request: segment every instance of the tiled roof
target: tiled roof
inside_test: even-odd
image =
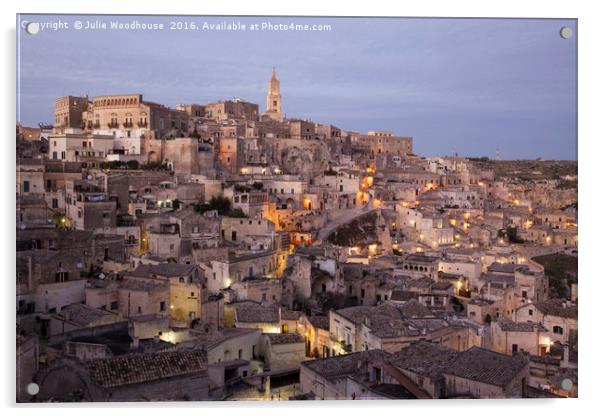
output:
[[[269,338],[272,345],[286,344],[299,343],[303,343],[303,337],[296,333],[276,333],[272,334],[267,334],[268,338]]]
[[[286,309],[282,309],[281,312],[281,319],[286,320],[298,320],[303,314],[303,312],[299,311],[294,311]]]
[[[507,263],[505,264],[495,262],[491,264],[488,268],[488,272],[501,273],[514,273],[515,269],[519,267],[520,267],[520,265]]]
[[[421,341],[411,344],[411,345],[392,355],[390,362],[397,367],[421,375],[434,379],[441,377],[442,373],[452,360],[457,357],[459,352],[436,343]]]
[[[560,299],[550,299],[546,301],[538,304],[536,306],[543,314],[578,320],[577,319],[578,315],[578,309],[577,304],[573,303]]]
[[[521,354],[515,354],[511,356],[494,352],[477,347],[471,347],[470,349],[459,354],[444,370],[444,374],[448,374],[467,379],[502,387],[506,386],[528,363],[527,358]]]
[[[321,359],[307,361],[301,364],[322,376],[329,379],[355,374],[357,373],[362,374],[362,369],[369,361],[383,362],[391,355],[383,350],[374,349],[372,350],[364,351]]]
[[[205,351],[194,350],[192,351],[177,351],[157,353],[130,354],[122,356],[92,360],[85,363],[91,377],[96,383],[105,388],[117,387],[126,385],[137,384],[189,374],[193,374],[206,371],[207,365],[207,358]]]
[[[410,254],[406,256],[405,260],[411,262],[416,262],[431,263],[435,262],[439,260],[439,258],[434,256],[429,256],[422,254]]]
[[[276,323],[280,321],[279,308],[276,306],[271,305],[265,306],[252,302],[242,302],[238,304],[233,304],[236,311],[236,318],[237,322],[246,323],[256,323],[261,322]]]
[[[506,318],[501,318],[496,321],[502,331],[509,332],[532,332],[538,329],[541,331],[545,331],[545,328],[537,323],[529,322],[514,322]]]
[[[64,307],[61,309],[60,314],[70,321],[81,326],[87,326],[97,320],[106,316],[114,316],[115,314],[105,310],[93,308],[84,304],[76,303]]]
[[[195,266],[191,264],[171,263],[162,263],[155,265],[147,265],[143,264],[139,265],[136,269],[128,273],[130,275],[140,277],[149,277],[154,274],[161,276],[183,276],[187,275],[191,273]]]
[[[400,319],[402,317],[399,309],[391,305],[385,304],[377,306],[358,306],[340,309],[335,312],[358,325],[366,320],[366,318],[373,319],[381,316],[389,319],[394,318]]]
[[[442,319],[433,319],[434,316],[429,309],[425,307],[415,300],[412,300],[398,307],[387,303],[376,306],[358,306],[337,310],[336,313],[358,325],[364,324],[371,330],[372,334],[381,338],[390,338],[404,336],[418,336],[422,331],[431,332],[442,328],[448,325]]]
[[[414,299],[412,299],[400,306],[401,312],[404,318],[419,318],[432,317],[433,315],[431,311],[427,307],[423,305],[418,301]]]
[[[158,290],[167,289],[169,284],[165,281],[160,281],[147,279],[133,278],[127,278],[119,282],[119,288],[127,290],[136,291],[148,292]]]

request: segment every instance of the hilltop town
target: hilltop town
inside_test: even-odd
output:
[[[358,132],[285,115],[286,101],[275,69],[268,81],[265,107],[238,98],[203,104],[179,104],[174,108],[145,100],[142,94],[60,97],[55,100],[52,125],[16,126],[16,287],[17,401],[280,400],[577,397],[577,264],[578,246],[576,162],[504,161],[456,156],[424,157],[414,153],[414,138],[387,131]]]

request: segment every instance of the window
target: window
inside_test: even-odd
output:
[[[23,184],[23,192],[27,193],[28,192],[30,191],[30,182],[28,181],[24,181]]]
[[[518,345],[516,344],[512,344],[512,353],[514,353],[518,352]]]
[[[381,369],[377,367],[375,367],[373,368],[374,372],[374,381],[380,382],[381,380]]]
[[[554,326],[553,329],[553,333],[556,334],[562,335],[563,333],[563,328],[560,326]]]
[[[55,274],[55,281],[58,282],[63,282],[68,281],[68,279],[69,273],[66,271],[60,271]]]
[[[531,309],[528,310],[529,316],[532,316],[533,314],[533,310]]]
[[[164,311],[166,310],[166,306],[165,301],[161,301],[160,304],[160,311]]]
[[[115,310],[118,309],[118,302],[116,301],[112,301],[110,304],[110,308],[111,310]]]

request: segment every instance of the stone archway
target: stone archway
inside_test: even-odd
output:
[[[287,209],[294,209],[298,208],[296,206],[295,200],[292,198],[288,198],[287,197],[286,202]]]
[[[99,400],[99,392],[90,379],[88,372],[82,364],[73,358],[68,357],[64,357],[54,361],[48,368],[40,372],[36,377],[36,382],[40,387],[40,391],[36,397],[42,400],[57,399],[63,399],[67,396],[79,393],[81,395],[80,399],[84,401],[94,401]]]

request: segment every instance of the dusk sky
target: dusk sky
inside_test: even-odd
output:
[[[365,18],[172,17],[23,15],[22,20],[38,22],[69,22],[71,29],[60,31],[41,30],[37,35],[28,35],[21,29],[18,34],[19,76],[18,118],[25,125],[52,122],[54,99],[64,95],[98,95],[142,92],[145,99],[174,107],[178,103],[204,103],[237,97],[260,104],[260,111],[265,111],[265,95],[272,68],[276,67],[281,84],[283,111],[288,117],[306,118],[353,131],[389,130],[398,135],[414,136],[414,153],[426,156],[442,155],[485,156],[494,157],[499,144],[502,159],[577,159],[576,63],[577,55],[577,24],[574,20],[443,19]],[[216,22],[330,24],[333,30],[327,32],[171,31],[168,21]],[[162,31],[93,31],[72,29],[74,21],[96,20],[106,21],[164,22],[168,27]],[[558,33],[563,25],[572,28],[574,37],[564,40]]]

